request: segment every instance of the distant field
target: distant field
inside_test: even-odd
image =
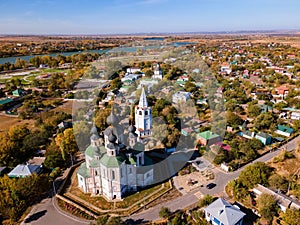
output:
[[[25,124],[28,125],[29,129],[33,128],[34,126],[34,120],[22,120],[18,118],[14,117],[11,117],[0,115],[0,132],[4,132],[9,130],[11,126],[16,126]]]
[[[72,100],[67,100],[69,101],[66,101],[61,105],[54,109],[54,111],[58,111],[65,112],[69,114],[72,114],[72,110],[73,102]]]

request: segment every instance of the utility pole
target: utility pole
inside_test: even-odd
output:
[[[146,208],[145,202],[146,194],[144,194],[144,211]]]
[[[55,180],[52,181],[53,187],[54,197],[56,194],[55,181]]]

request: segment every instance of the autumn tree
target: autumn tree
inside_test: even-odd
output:
[[[290,209],[287,209],[283,216],[283,221],[290,225],[299,225],[300,223],[300,211],[296,209],[292,209],[294,208]]]
[[[67,128],[69,129],[65,129],[63,132],[58,134],[55,139],[56,143],[56,145],[60,148],[62,156],[62,157],[65,161],[66,157],[66,154],[70,154],[72,158],[73,156],[78,150],[78,148],[73,131],[73,128]]]
[[[272,195],[266,194],[264,193],[260,195],[257,200],[258,210],[262,217],[270,222],[271,222],[273,218],[277,213],[279,209],[276,198]]]

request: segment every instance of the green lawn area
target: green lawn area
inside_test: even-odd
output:
[[[68,70],[64,69],[54,69],[50,68],[52,69],[42,69],[41,73],[49,73],[64,72],[68,72]]]

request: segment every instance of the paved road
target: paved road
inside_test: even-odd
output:
[[[85,225],[90,223],[88,222],[81,221],[81,220],[70,215],[67,215],[59,210],[55,204],[53,204],[54,198],[47,198],[40,203],[34,206],[23,222],[22,221],[21,225]]]
[[[217,184],[217,186],[211,189],[207,189],[206,187],[199,188],[187,193],[180,197],[168,202],[164,202],[158,205],[140,213],[130,216],[130,218],[136,221],[154,221],[159,219],[159,211],[162,206],[168,207],[173,211],[185,208],[193,204],[198,202],[199,197],[204,194],[208,194],[212,195],[217,194],[221,194],[224,190],[224,188],[228,181],[237,178],[240,173],[245,167],[240,168],[239,170],[232,173],[227,173],[220,170],[220,169],[216,167],[212,169],[215,174],[215,179],[213,182]],[[30,222],[26,223],[22,223],[22,225],[79,225],[88,224],[87,222],[81,221],[73,217],[66,215],[56,208],[52,201],[52,198],[48,198],[39,204],[33,207],[30,213],[26,218],[33,218],[30,216],[37,217]],[[300,136],[299,136],[280,148],[282,149],[286,148],[289,152],[295,149],[300,141]],[[265,162],[271,159],[275,156],[281,152],[278,150],[276,151],[272,151],[256,160],[257,161]]]

